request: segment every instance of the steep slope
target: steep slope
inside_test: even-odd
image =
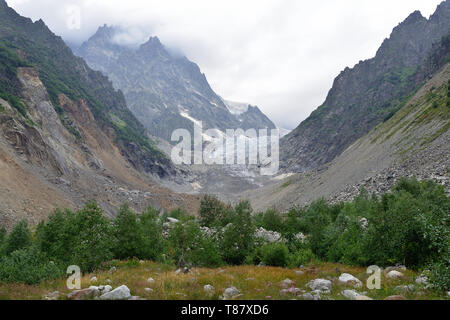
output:
[[[358,194],[362,186],[371,193],[379,194],[387,191],[398,178],[404,176],[415,176],[421,179],[434,179],[441,183],[450,195],[450,63],[448,63],[411,97],[393,117],[379,125],[366,135],[355,142],[331,163],[305,173],[279,177],[273,184],[255,192],[246,193],[240,197],[249,198],[256,209],[265,209],[273,206],[285,211],[296,205],[302,206],[322,196],[333,202],[351,199]],[[450,56],[450,37],[435,50]],[[440,54],[432,56],[437,58]]]
[[[24,217],[32,223],[40,222],[55,206],[66,207],[79,207],[89,200],[96,199],[109,215],[114,215],[120,205],[128,201],[134,208],[143,208],[149,205],[167,209],[182,206],[195,210],[198,198],[177,194],[156,186],[151,177],[158,178],[172,176],[178,172],[164,155],[153,146],[144,128],[127,108],[124,98],[101,73],[91,70],[83,60],[74,56],[61,39],[53,34],[42,21],[33,22],[20,16],[0,0],[0,224],[10,226]]]
[[[273,124],[257,107],[253,107],[246,112],[237,116],[231,113],[223,101],[211,88],[205,76],[196,64],[190,61],[186,57],[173,53],[164,47],[157,37],[152,37],[145,43],[136,48],[119,45],[116,36],[125,31],[115,27],[105,26],[99,28],[97,32],[76,51],[78,55],[86,59],[91,67],[102,72],[110,77],[116,88],[123,91],[129,107],[135,115],[153,135],[169,141],[173,130],[180,128],[185,128],[192,131],[195,121],[202,121],[204,128],[216,128],[222,130],[237,128],[247,129],[252,128],[276,128]]]
[[[332,160],[341,153],[352,143],[357,139],[367,133],[378,124],[390,117],[397,111],[401,101],[405,101],[435,70],[423,68],[425,60],[428,56],[433,45],[450,32],[450,1],[441,2],[434,14],[427,20],[417,11],[411,14],[407,19],[394,29],[389,39],[385,40],[374,58],[357,64],[353,69],[346,68],[335,80],[332,88],[329,92],[325,102],[281,142],[282,167],[289,172],[300,172],[315,168]]]

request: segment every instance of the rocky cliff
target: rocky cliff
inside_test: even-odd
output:
[[[434,45],[450,32],[450,1],[444,1],[438,7],[435,13],[427,20],[417,11],[412,14],[394,29],[390,37],[384,41],[374,58],[359,63],[352,69],[346,68],[335,80],[332,88],[329,92],[324,104],[315,111],[292,132],[282,140],[281,147],[282,165],[285,171],[294,172],[300,172],[315,168],[332,160],[339,155],[354,141],[367,133],[378,124],[390,118],[407,99],[411,95],[436,71],[436,65],[425,64]],[[441,67],[445,61],[437,61]]]
[[[193,211],[197,203],[197,198],[175,193],[157,186],[154,180],[182,175],[147,137],[146,130],[128,109],[122,94],[114,89],[109,80],[99,72],[91,70],[81,58],[76,58],[61,39],[53,34],[41,20],[34,23],[29,19],[20,16],[0,0],[0,224],[10,226],[24,217],[34,224],[46,217],[54,207],[78,207],[93,199],[99,202],[109,215],[114,215],[120,205],[127,201],[137,209],[152,205],[159,208],[190,207]]]
[[[163,45],[157,37],[152,37],[145,43],[136,48],[132,48],[119,44],[116,36],[125,31],[118,27],[105,26],[99,28],[97,32],[75,52],[86,60],[91,67],[102,72],[110,77],[115,87],[123,91],[129,107],[135,115],[153,135],[169,141],[173,130],[180,128],[192,130],[195,122],[202,121],[204,128],[216,128],[222,130],[240,128],[244,129],[253,128],[257,129],[268,128],[275,128],[274,124],[256,107],[251,107],[245,112],[238,115],[232,114],[224,102],[211,88],[205,76],[197,65],[178,53],[174,53]]]

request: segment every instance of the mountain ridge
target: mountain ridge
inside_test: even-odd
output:
[[[281,164],[285,172],[300,172],[316,168],[332,160],[341,153],[353,142],[378,124],[391,116],[397,111],[398,105],[418,88],[432,73],[425,70],[417,71],[432,48],[433,43],[439,42],[442,38],[450,32],[450,1],[444,1],[438,7],[433,15],[428,20],[422,16],[420,12],[416,11],[409,15],[404,21],[394,28],[389,38],[384,40],[374,58],[360,62],[352,68],[346,68],[336,78],[326,98],[325,102],[294,130],[281,141]]]
[[[152,36],[149,40],[135,48],[118,45],[113,37],[121,31],[120,27],[109,26],[103,25],[75,53],[85,58],[92,67],[105,73],[111,78],[116,88],[123,91],[131,110],[153,135],[170,141],[172,131],[181,127],[192,131],[194,124],[191,118],[203,122],[203,126],[207,129],[218,129],[223,130],[241,128],[245,130],[251,128],[260,129],[265,128],[274,129],[275,125],[256,107],[249,112],[238,116],[233,115],[229,110],[224,102],[213,90],[198,65],[188,59],[183,55],[173,55],[160,41],[158,37]],[[182,115],[187,114],[188,118]]]

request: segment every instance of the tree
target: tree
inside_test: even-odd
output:
[[[122,259],[136,257],[140,259],[144,244],[144,241],[142,231],[142,225],[138,223],[137,215],[126,204],[121,207],[117,216],[114,221],[114,225],[113,230],[115,242],[114,251],[115,257]]]
[[[109,260],[113,257],[112,252],[112,238],[110,237],[111,227],[108,220],[102,215],[103,211],[95,202],[89,202],[83,209],[77,212],[75,220],[75,227],[76,233],[75,242],[73,250],[73,264],[80,266],[81,270],[84,272],[91,272],[103,262]]]
[[[201,200],[199,212],[199,219],[202,226],[212,227],[217,226],[224,226],[230,222],[231,222],[231,216],[232,208],[222,202],[215,196],[205,195]]]
[[[252,210],[250,203],[247,201],[241,201],[235,208],[235,213],[231,224],[226,227],[224,233],[221,245],[222,252],[224,260],[228,263],[238,265],[243,263],[245,259],[252,251],[254,247],[254,232],[255,230],[251,216]]]
[[[29,229],[28,224],[26,220],[21,220],[13,229],[9,235],[6,240],[5,252],[8,256],[14,251],[29,247],[32,242],[31,233]]]

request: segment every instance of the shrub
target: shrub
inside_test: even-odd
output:
[[[43,254],[39,251],[37,247],[34,246],[14,251],[11,255],[1,258],[0,263],[0,281],[9,282],[16,282],[30,284],[35,284],[41,281],[56,278],[62,276],[62,273],[55,263],[47,260]]]
[[[28,224],[25,219],[16,224],[12,231],[8,236],[6,240],[5,253],[8,255],[14,252],[14,251],[29,247],[31,244],[31,233],[29,229]]]
[[[288,263],[288,258],[289,252],[288,248],[285,244],[281,243],[274,243],[272,244],[268,244],[262,247],[261,250],[262,261],[265,265],[270,266],[282,267],[286,267]]]
[[[2,226],[0,229],[0,257],[1,257],[5,254],[4,252],[6,239],[7,233],[6,228]]]
[[[75,226],[75,213],[69,210],[64,211],[57,209],[49,217],[47,223],[42,222],[38,225],[37,232],[37,241],[39,249],[50,259],[61,265],[62,268],[66,268],[71,262],[73,258],[73,249],[76,244],[75,240],[77,233]]]
[[[284,231],[284,225],[283,220],[281,216],[276,210],[272,209],[270,209],[263,213],[258,213],[254,218],[256,228],[260,228],[261,227],[267,230],[273,231],[280,232],[280,233]]]
[[[219,226],[224,226],[231,222],[232,216],[232,208],[222,202],[215,196],[205,195],[201,200],[200,204],[199,213],[199,221],[202,226],[212,227]]]
[[[162,226],[158,219],[159,212],[153,208],[149,208],[144,212],[142,213],[139,219],[140,226],[142,231],[143,243],[142,254],[142,258],[156,261],[156,260],[160,259],[164,249],[164,243],[162,235]]]
[[[75,226],[77,233],[75,240],[73,251],[73,264],[80,266],[80,267],[83,272],[89,272],[100,266],[102,262],[109,260],[113,257],[112,250],[112,246],[111,227],[108,220],[102,215],[102,210],[95,202],[90,202],[81,210],[77,212],[75,220]]]
[[[253,251],[254,245],[254,233],[255,229],[252,221],[251,214],[252,210],[249,201],[241,201],[235,208],[235,213],[231,224],[226,227],[220,245],[224,261],[230,264],[237,265],[241,265],[249,254]]]
[[[302,248],[290,254],[288,258],[288,266],[292,268],[297,268],[303,265],[305,265],[315,260],[316,258],[313,252],[308,248]]]
[[[448,292],[450,289],[450,260],[447,255],[447,258],[431,264],[430,269],[430,281],[433,286],[439,290]]]
[[[142,231],[142,224],[138,223],[137,215],[130,209],[128,205],[123,205],[120,209],[118,214],[114,220],[113,225],[114,249],[113,247],[114,256],[119,259],[131,258],[135,257],[140,258],[144,247],[144,239]]]

